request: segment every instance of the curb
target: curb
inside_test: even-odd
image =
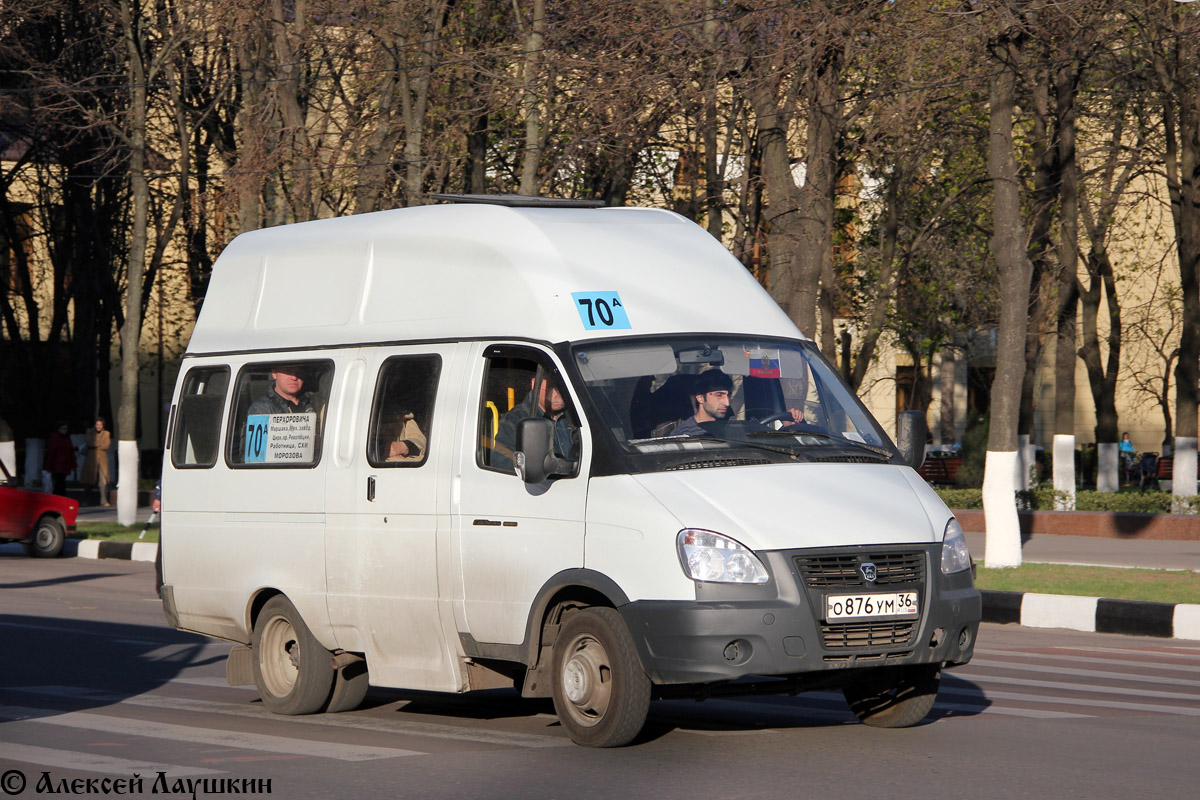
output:
[[[75,557],[98,559],[116,559],[149,562],[153,562],[157,559],[158,544],[153,542],[119,542],[89,539],[77,541]],[[71,557],[67,547],[72,543],[67,542],[64,547],[63,555]]]
[[[1177,604],[1092,597],[981,590],[984,622],[1018,624],[1026,627],[1057,628],[1094,632],[1182,639],[1200,639],[1200,604]]]
[[[158,544],[154,542],[117,542],[101,540],[93,540],[67,539],[64,544],[60,557],[69,558],[109,559],[128,560],[153,563],[157,560]],[[24,554],[23,547],[18,543],[0,545],[0,554]]]

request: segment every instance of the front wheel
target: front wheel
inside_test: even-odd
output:
[[[28,555],[39,558],[50,558],[58,556],[63,548],[65,540],[65,530],[62,524],[56,517],[43,517],[38,522],[33,534],[28,541],[24,544],[24,548]]]
[[[332,655],[316,640],[291,602],[284,595],[276,595],[266,602],[257,619],[252,636],[253,661],[255,680],[264,705],[274,713],[286,715],[310,714],[323,710],[330,698],[334,682],[334,670],[331,663]]]
[[[332,693],[325,709],[326,713],[339,713],[353,710],[359,707],[365,697],[369,687],[369,674],[365,660],[352,662],[336,670]]]
[[[554,672],[553,701],[558,718],[572,740],[577,744],[595,747],[614,747],[626,744],[640,732],[647,718],[650,696],[650,681],[643,670],[632,639],[618,613],[611,608],[595,607],[571,613],[562,623],[554,649]]]
[[[940,664],[923,664],[871,669],[853,684],[844,688],[843,693],[851,709],[861,722],[874,727],[889,728],[911,727],[922,721],[929,713],[936,699],[940,680]]]

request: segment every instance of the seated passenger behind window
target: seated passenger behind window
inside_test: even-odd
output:
[[[314,392],[305,390],[304,386],[307,379],[305,370],[296,365],[281,364],[272,368],[271,373],[273,384],[267,393],[254,401],[248,411],[248,415],[300,413],[315,411]]]
[[[417,461],[422,458],[426,450],[427,438],[416,421],[413,413],[409,412],[400,413],[390,427],[389,442],[387,446],[386,462]]]
[[[524,399],[501,417],[496,437],[496,448],[491,457],[491,466],[509,472],[515,472],[511,455],[515,447],[516,429],[519,422],[528,418],[545,417],[554,421],[554,455],[560,458],[574,459],[574,439],[575,429],[565,408],[565,403],[561,389],[550,380],[543,381],[540,388],[536,414],[534,413],[533,384],[536,379],[531,379],[531,389]]]

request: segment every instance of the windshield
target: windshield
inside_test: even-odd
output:
[[[580,344],[573,348],[574,362],[602,426],[641,471],[729,464],[798,461],[861,461],[885,463],[897,456],[893,445],[861,403],[811,342],[683,336]]]

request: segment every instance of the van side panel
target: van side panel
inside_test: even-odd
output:
[[[443,630],[442,607],[450,601],[441,597],[439,574],[439,540],[448,534],[448,523],[438,510],[448,473],[456,420],[457,379],[453,373],[457,345],[374,347],[360,349],[347,374],[361,377],[360,385],[348,387],[347,403],[358,408],[337,431],[328,473],[326,548],[330,618],[340,648],[365,654],[372,684],[426,690],[459,691],[465,682],[460,670],[457,636]],[[427,439],[422,456],[388,459],[387,448],[395,438],[395,415],[411,416]],[[438,371],[437,385],[425,387],[408,384],[406,371],[415,364],[415,372]]]
[[[227,403],[221,431],[222,455],[212,467],[204,469],[176,469],[168,458],[165,465],[164,494],[168,508],[163,533],[164,583],[172,585],[181,628],[248,643],[251,634],[250,605],[259,591],[278,591],[288,596],[318,640],[327,647],[335,646],[325,599],[326,579],[324,551],[326,468],[332,456],[326,444],[315,467],[230,467],[231,427],[241,426],[245,420],[232,420],[234,403]],[[329,408],[321,412],[323,432],[337,424],[339,410],[336,405],[346,354],[321,354],[326,363],[332,360]],[[229,363],[235,377],[246,364],[268,361],[263,357],[240,356],[229,359],[188,360],[184,369],[211,363]],[[296,354],[295,360],[312,360],[312,354]],[[272,355],[270,360],[277,362],[288,357]]]

